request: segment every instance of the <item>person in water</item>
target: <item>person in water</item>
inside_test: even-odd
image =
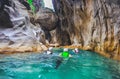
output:
[[[61,64],[63,60],[67,58],[72,57],[69,53],[67,48],[64,48],[63,52],[59,54],[60,58],[59,56],[56,61],[56,65],[55,69],[57,69]]]
[[[68,58],[72,56],[70,55],[67,48],[64,48],[63,52],[59,54],[61,55],[60,56],[64,58]]]
[[[52,52],[53,47],[49,47],[47,51],[46,50],[46,54],[49,54],[47,55],[52,54],[53,54],[53,50]]]
[[[77,48],[76,48],[72,51],[77,54],[79,53],[79,49]]]

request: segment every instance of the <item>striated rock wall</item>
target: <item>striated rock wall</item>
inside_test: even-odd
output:
[[[21,4],[18,0],[1,0],[0,3],[1,4],[3,4],[0,7],[0,53],[9,53],[22,52],[26,52],[39,51],[46,50],[47,48],[46,46],[41,43],[41,42],[46,39],[44,37],[45,35],[43,31],[40,27],[41,26],[34,26],[34,25],[30,23],[29,13],[26,7]]]
[[[58,16],[59,20],[59,24],[56,29],[56,30],[58,41],[61,45],[67,44],[78,45],[82,48],[88,50],[90,50],[100,52],[105,52],[101,54],[104,54],[112,58],[115,58],[120,59],[120,1],[118,0],[53,0],[53,3],[55,11]]]

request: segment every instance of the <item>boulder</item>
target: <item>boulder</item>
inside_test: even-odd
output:
[[[42,8],[44,9],[40,9],[39,12],[36,13],[35,19],[35,23],[39,23],[42,28],[42,29],[50,31],[55,29],[57,27],[58,19],[58,18],[54,11],[48,8]]]

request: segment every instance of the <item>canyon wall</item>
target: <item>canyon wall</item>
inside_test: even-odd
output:
[[[112,58],[118,58],[119,60],[120,52],[120,1],[118,0],[53,0],[53,3],[55,11],[58,16],[59,20],[59,24],[56,29],[57,37],[58,40],[61,45],[68,44],[69,46],[69,44],[80,46],[80,48],[87,50],[91,50],[94,51],[99,52]]]
[[[0,53],[8,53],[25,52],[31,52],[35,51],[34,52],[46,50],[48,48],[44,45],[43,45],[42,41],[46,40],[45,39],[44,37],[45,37],[44,31],[41,29],[39,25],[33,25],[30,21],[30,17],[31,11],[29,11],[30,9],[29,4],[27,2],[22,2],[23,0],[0,0]],[[23,3],[26,5],[24,7]],[[22,1],[20,2],[18,1]]]

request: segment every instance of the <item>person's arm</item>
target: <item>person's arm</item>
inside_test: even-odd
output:
[[[60,57],[62,53],[60,53],[59,55]]]
[[[72,57],[71,53],[70,55],[69,53],[69,57]]]

